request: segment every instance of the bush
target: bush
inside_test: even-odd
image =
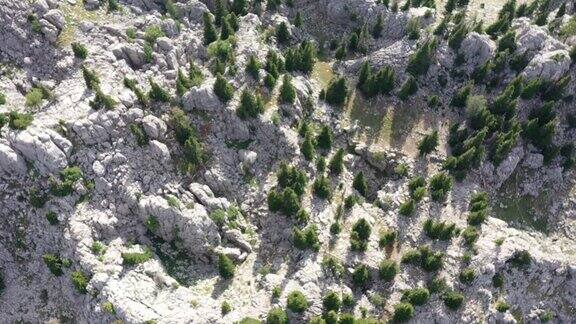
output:
[[[281,103],[289,104],[293,104],[295,102],[296,96],[296,91],[293,85],[292,86],[290,75],[286,74],[283,79],[283,83],[280,89],[280,93],[279,97]]]
[[[326,102],[332,105],[338,106],[343,105],[346,100],[348,89],[345,78],[341,77],[331,81],[326,91],[326,99],[325,97]]]
[[[435,222],[434,220],[429,218],[425,221],[424,226],[424,230],[427,236],[433,239],[448,240],[452,238],[455,234],[455,230],[456,228],[454,223],[439,222]]]
[[[344,156],[344,151],[341,147],[334,155],[330,161],[329,166],[330,172],[334,174],[338,175],[343,172],[344,166],[344,160],[343,162]]]
[[[98,110],[104,108],[109,110],[114,108],[117,104],[115,100],[110,96],[105,94],[98,88],[96,91],[94,99],[89,102],[90,107],[95,110]]]
[[[132,124],[129,125],[129,128],[133,135],[135,136],[137,144],[140,146],[144,146],[149,144],[149,138],[142,125],[132,123]]]
[[[504,277],[503,275],[499,273],[495,273],[492,278],[492,285],[497,288],[502,288],[504,284]]]
[[[418,146],[419,152],[421,156],[425,156],[430,153],[437,149],[438,143],[438,132],[434,130],[431,134],[425,135],[422,139],[418,144]]]
[[[256,118],[260,114],[264,112],[264,104],[261,95],[254,95],[249,91],[245,89],[241,94],[240,105],[237,110],[237,115],[242,119],[252,118]]]
[[[444,302],[445,305],[449,308],[453,310],[460,308],[464,300],[464,296],[458,292],[450,291],[444,294],[442,298]]]
[[[462,232],[462,236],[464,240],[467,245],[471,245],[478,239],[479,235],[478,231],[473,227],[469,226]]]
[[[77,291],[81,294],[86,294],[87,292],[87,287],[89,279],[80,271],[75,271],[71,273],[71,279],[73,284]]]
[[[425,75],[428,71],[430,66],[432,63],[432,56],[437,46],[436,40],[428,40],[421,45],[415,53],[410,56],[407,67],[407,72],[415,76]]]
[[[158,102],[162,102],[166,103],[170,102],[170,96],[168,92],[150,78],[148,79],[149,83],[151,87],[150,92],[149,90],[148,97],[152,100]]]
[[[342,303],[339,294],[333,291],[329,291],[323,298],[323,302],[324,312],[334,311],[338,312],[340,310]]]
[[[95,71],[90,70],[84,66],[82,66],[82,69],[83,77],[85,81],[86,85],[89,90],[95,90],[99,89],[100,81],[98,76]]]
[[[72,43],[71,46],[73,52],[76,58],[82,59],[82,60],[86,59],[88,55],[88,51],[86,47],[82,44],[75,42],[76,43]]]
[[[387,282],[392,281],[395,277],[399,271],[399,268],[396,262],[392,261],[394,260],[384,259],[386,260],[381,261],[379,265],[379,273],[380,279],[381,279]]]
[[[56,276],[61,276],[63,273],[62,267],[64,266],[63,261],[58,255],[50,254],[47,254],[43,255],[43,260],[52,274]]]
[[[231,259],[227,256],[223,254],[219,254],[218,265],[219,272],[220,276],[224,279],[230,279],[234,277],[235,271],[235,266]]]
[[[4,93],[0,92],[0,106],[1,106],[5,104],[6,104],[6,97]],[[2,125],[3,124],[0,124],[0,128]]]
[[[414,307],[409,303],[402,302],[394,306],[394,308],[393,321],[398,322],[405,322],[411,319],[414,315]]]
[[[530,266],[532,259],[532,258],[529,252],[525,250],[521,251],[519,251],[515,252],[511,258],[510,257],[509,262],[511,262],[513,266],[520,267],[526,267]]]
[[[74,190],[74,186],[77,181],[81,180],[83,175],[79,167],[68,167],[60,171],[60,181],[53,180],[51,184],[51,192],[53,195],[61,197],[70,195]]]
[[[289,322],[288,317],[286,313],[283,309],[279,308],[273,308],[268,312],[266,320],[266,324],[288,324]]]
[[[305,296],[299,291],[292,291],[287,297],[287,308],[296,313],[301,313],[305,311],[308,307],[309,305],[307,300]]]
[[[308,248],[317,251],[320,249],[320,243],[318,239],[318,231],[316,225],[310,225],[307,229],[301,230],[294,226],[293,232],[294,244],[297,248],[302,249],[306,249]]]
[[[370,272],[367,266],[363,264],[358,264],[355,268],[352,274],[352,281],[355,286],[361,288],[366,288],[371,280],[371,277]]]
[[[122,253],[121,255],[123,259],[123,263],[126,265],[131,266],[146,262],[152,258],[152,253],[150,249],[146,248],[143,252],[134,252]]]
[[[49,211],[46,215],[47,220],[50,225],[57,225],[59,222],[57,215],[55,212]]]
[[[442,252],[434,252],[427,246],[421,246],[417,249],[408,251],[401,257],[401,262],[415,265],[419,265],[423,269],[429,272],[438,270],[442,267],[443,263],[442,259],[444,255]]]
[[[248,74],[251,75],[254,79],[258,80],[260,67],[261,69],[261,64],[256,57],[257,56],[251,55],[245,69]]]
[[[25,103],[27,107],[38,107],[41,105],[43,98],[43,93],[41,89],[37,88],[32,88],[31,91],[26,94],[25,99],[26,99]]]
[[[418,91],[418,85],[415,78],[411,76],[409,76],[409,77],[403,84],[398,94],[398,97],[403,101],[408,99],[408,97],[414,94]]]
[[[358,251],[366,251],[368,241],[371,234],[371,227],[369,223],[363,218],[361,218],[353,225],[350,236],[351,246],[352,249]]]
[[[495,309],[499,312],[503,313],[509,310],[510,308],[509,304],[506,301],[502,300],[498,300],[495,305]]]
[[[448,193],[452,187],[452,179],[448,174],[444,172],[440,172],[431,177],[429,187],[430,195],[433,200],[440,201],[445,199]]]
[[[20,113],[16,111],[11,111],[9,114],[9,119],[8,124],[11,129],[18,130],[23,130],[27,128],[32,122],[34,117],[30,114],[26,113]]]
[[[223,301],[221,305],[221,312],[224,316],[225,315],[231,312],[232,308],[230,304],[226,301]]]
[[[367,98],[372,97],[379,94],[389,94],[393,90],[394,86],[395,74],[394,70],[390,67],[386,66],[380,69],[377,73],[373,73],[367,60],[363,65],[361,69],[359,78],[357,86]]]
[[[447,285],[446,281],[443,277],[435,276],[428,283],[428,288],[431,294],[432,293],[437,293],[442,292],[447,289]]]
[[[474,270],[470,268],[465,268],[467,269],[464,269],[460,272],[459,277],[460,282],[469,285],[473,282],[476,277],[475,271]]]
[[[314,181],[313,186],[313,191],[316,196],[322,199],[330,199],[332,194],[332,192],[329,180],[324,176],[320,176]]]
[[[232,36],[234,35],[234,30],[231,26],[229,21],[226,19],[224,19],[221,25],[220,40],[227,40]]]
[[[397,234],[395,231],[391,230],[386,230],[380,233],[379,244],[380,248],[385,248],[383,247],[391,246],[394,242],[396,240]]]
[[[353,186],[362,196],[366,197],[368,189],[367,181],[366,180],[362,171],[358,172],[360,173],[357,173],[353,181]]]
[[[415,289],[411,289],[404,291],[401,301],[410,303],[411,304],[415,306],[420,306],[425,304],[428,300],[430,296],[430,293],[428,289],[424,288],[413,288]]]
[[[403,216],[409,216],[413,214],[415,212],[416,208],[416,203],[414,199],[410,199],[400,204],[399,209],[399,214]]]

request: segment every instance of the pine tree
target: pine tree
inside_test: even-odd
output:
[[[245,89],[241,95],[240,105],[237,110],[237,115],[242,119],[252,118],[256,118],[260,114],[264,112],[264,104],[262,99],[259,95],[255,95],[251,94],[249,90]]]
[[[225,4],[223,3],[227,3],[227,0],[224,0],[225,2],[222,0],[215,0],[215,7],[214,20],[216,25],[221,25],[223,18],[226,17],[227,13],[227,8]]]
[[[450,104],[452,106],[461,108],[465,106],[468,98],[472,92],[473,88],[473,83],[472,85],[471,83],[458,90],[458,91],[452,98]]]
[[[225,102],[229,101],[232,97],[234,92],[232,85],[227,82],[226,79],[223,78],[221,74],[217,74],[213,89],[214,93],[219,97],[221,101]]]
[[[343,171],[344,166],[343,165],[344,151],[341,147],[334,155],[330,161],[329,166],[331,173],[338,175]]]
[[[211,16],[209,12],[204,12],[203,16],[204,28],[204,45],[207,45],[217,40],[217,35],[215,27]]]
[[[308,133],[305,138],[303,142],[301,147],[301,151],[303,155],[307,161],[311,161],[314,159],[315,149],[314,145],[314,141],[311,134],[309,133]]]
[[[366,180],[362,171],[358,172],[360,173],[357,173],[353,181],[353,186],[362,196],[366,197],[368,189],[367,181]]]
[[[436,40],[429,40],[422,44],[414,54],[410,56],[406,71],[415,76],[424,75],[427,73],[432,62],[432,57],[433,53],[436,48],[437,44]]]
[[[294,20],[294,26],[296,27],[300,27],[302,24],[302,19],[300,11],[298,11]]]
[[[283,79],[283,83],[280,90],[280,99],[281,103],[289,104],[293,104],[296,98],[296,91],[293,85],[292,86],[290,75],[286,74]]]
[[[247,0],[234,0],[232,4],[232,8],[233,12],[239,16],[243,16],[247,14],[248,7],[248,3]]]
[[[333,137],[331,129],[326,125],[325,124],[322,128],[320,133],[317,138],[316,142],[318,147],[325,150],[329,150],[331,148],[333,140]]]
[[[375,38],[380,38],[382,34],[383,28],[383,20],[382,15],[378,15],[378,17],[373,27],[372,28],[371,33],[374,39]]]
[[[432,133],[427,135],[419,142],[418,146],[419,152],[421,156],[425,156],[433,151],[437,148],[438,144],[438,133],[437,131],[433,131]]]
[[[345,102],[347,95],[348,90],[344,76],[339,78],[331,81],[326,92],[326,102],[332,105],[341,105]]]
[[[415,78],[411,76],[404,82],[398,94],[398,96],[401,100],[405,100],[410,96],[414,94],[418,91],[418,85]]]
[[[362,65],[361,67],[357,85],[357,88],[362,89],[366,86],[366,82],[370,79],[371,75],[371,69],[370,65],[368,61],[365,61]]]
[[[226,40],[235,33],[234,32],[234,31],[230,25],[228,21],[229,20],[224,19],[222,22],[221,26],[221,30],[220,39],[222,40]]]
[[[165,90],[159,85],[150,78],[149,81],[151,88],[148,94],[148,96],[152,101],[161,102],[166,102],[164,103],[170,102],[170,96],[166,90]]]
[[[276,35],[277,39],[280,44],[285,44],[289,43],[291,37],[290,32],[286,23],[285,22],[281,22],[276,28]]]
[[[257,56],[251,55],[248,62],[246,66],[246,72],[252,76],[255,80],[259,80],[259,71],[261,67],[261,64],[256,57]]]

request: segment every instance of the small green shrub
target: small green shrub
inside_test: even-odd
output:
[[[225,315],[231,312],[232,308],[230,304],[226,301],[223,301],[221,305],[221,312],[224,316]]]
[[[146,248],[143,252],[125,252],[121,254],[121,255],[123,259],[123,264],[130,266],[133,266],[138,264],[143,263],[151,259],[152,257],[152,252],[150,249]]]
[[[476,277],[476,274],[474,270],[470,268],[465,268],[467,269],[464,269],[460,272],[459,277],[460,282],[469,285],[473,282]]]
[[[86,59],[88,55],[88,51],[86,47],[83,44],[75,42],[71,44],[71,46],[72,50],[76,58],[82,59],[82,60]]]
[[[57,225],[59,222],[58,218],[56,213],[52,211],[51,211],[46,214],[47,221],[48,220],[49,225]]]
[[[72,282],[78,293],[82,294],[86,294],[87,292],[87,287],[89,279],[80,271],[75,271],[71,273],[71,278]]]
[[[223,254],[220,254],[219,257],[218,262],[218,266],[219,272],[221,277],[225,279],[230,279],[234,276],[235,272],[235,266],[231,259],[227,256]]]
[[[414,307],[409,303],[402,302],[394,306],[394,308],[393,321],[398,322],[406,322],[411,319],[414,315]]]
[[[149,144],[149,138],[142,125],[133,123],[129,125],[129,128],[132,133],[136,139],[137,144],[140,146],[145,146]]]
[[[413,288],[415,289],[411,289],[404,291],[401,301],[410,303],[411,304],[415,306],[420,306],[425,304],[428,300],[430,296],[430,293],[428,289],[424,288]]]
[[[27,107],[33,107],[35,108],[40,106],[42,102],[43,98],[43,93],[41,89],[37,88],[32,88],[31,91],[26,94],[25,99],[25,103]]]
[[[452,179],[448,174],[444,172],[440,172],[431,177],[429,187],[430,195],[433,200],[440,201],[444,200],[452,187]]]
[[[11,129],[18,130],[23,130],[27,128],[32,122],[33,118],[32,114],[24,113],[20,113],[16,111],[11,111],[9,114],[9,119],[8,124]]]
[[[63,272],[62,268],[64,264],[62,259],[58,255],[50,254],[47,254],[43,255],[43,260],[52,274],[56,276],[60,276],[64,273]]]
[[[153,25],[146,28],[144,38],[148,43],[153,44],[155,43],[158,38],[166,36],[162,30],[159,26],[155,25]]]
[[[249,91],[245,89],[241,94],[240,105],[237,110],[237,115],[242,119],[255,118],[264,112],[264,103],[262,97],[259,95],[254,95]]]
[[[95,110],[98,110],[104,108],[109,110],[114,108],[117,104],[115,100],[110,96],[103,93],[100,88],[97,88],[96,91],[94,99],[89,102],[90,107]]]
[[[506,301],[502,300],[498,300],[495,305],[495,309],[499,312],[503,313],[510,309],[510,307],[508,303]]]
[[[308,302],[305,296],[299,291],[292,291],[287,297],[287,308],[296,313],[301,313],[305,311],[309,306]]]
[[[273,308],[268,312],[266,320],[266,324],[289,324],[288,316],[284,310],[280,308]]]
[[[151,78],[148,79],[151,88],[149,92],[148,93],[148,97],[153,101],[158,102],[162,102],[166,103],[170,102],[170,94],[158,84]]]
[[[324,295],[323,300],[324,313],[325,312],[334,311],[338,312],[342,306],[342,302],[339,294],[333,291],[329,291],[328,293]]]
[[[382,248],[390,246],[393,244],[397,237],[397,235],[396,231],[390,230],[385,230],[380,233],[379,244],[380,248]]]
[[[321,175],[314,181],[313,186],[313,191],[315,195],[319,198],[324,199],[330,199],[332,194],[332,190],[331,187],[330,182],[327,177]]]
[[[497,288],[502,288],[504,284],[504,277],[503,275],[499,273],[495,273],[492,278],[492,285]]]
[[[371,234],[371,226],[364,218],[360,218],[353,226],[350,235],[351,249],[357,251],[365,251],[367,248],[369,238]]]
[[[358,264],[355,268],[352,274],[352,281],[355,286],[361,288],[366,288],[369,284],[371,280],[371,275],[369,269],[366,265],[362,264]]]
[[[389,282],[393,280],[399,271],[399,268],[396,262],[392,261],[394,260],[384,259],[386,260],[381,261],[379,265],[379,273],[380,279],[385,280],[383,281]]]
[[[444,302],[445,305],[449,308],[453,310],[460,308],[464,301],[464,296],[461,294],[457,292],[453,291],[445,292],[442,298]]]

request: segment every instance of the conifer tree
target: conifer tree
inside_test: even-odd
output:
[[[256,118],[260,114],[264,112],[264,104],[262,99],[260,95],[253,95],[249,90],[245,89],[241,95],[240,105],[237,110],[237,115],[242,119],[252,118]]]
[[[217,35],[213,20],[209,12],[204,12],[203,16],[204,28],[204,45],[207,45],[217,40]]]
[[[293,85],[292,85],[290,76],[287,74],[284,75],[282,86],[280,90],[280,99],[281,103],[289,104],[293,104],[296,98],[296,91]]]
[[[329,166],[331,173],[338,175],[343,171],[343,165],[344,151],[341,147],[334,155],[330,161]]]
[[[331,129],[326,125],[325,124],[322,128],[320,133],[317,138],[316,142],[318,147],[325,150],[329,150],[331,148],[333,140],[333,137]]]
[[[373,27],[372,28],[371,33],[374,39],[379,38],[380,38],[382,34],[383,28],[383,20],[382,15],[378,15],[378,17]]]
[[[421,156],[425,156],[430,153],[437,149],[439,139],[438,138],[438,133],[437,131],[433,131],[432,133],[427,135],[419,142],[418,146],[419,152]]]
[[[246,72],[251,75],[254,79],[258,80],[259,76],[259,71],[261,67],[261,63],[258,60],[255,55],[251,55],[248,62],[246,66]]]
[[[290,32],[286,23],[285,22],[281,22],[276,28],[276,35],[277,39],[280,44],[285,44],[289,43],[291,37]]]
[[[311,161],[314,159],[315,149],[314,145],[314,141],[311,134],[307,133],[305,138],[302,144],[301,151],[303,155],[307,161]]]
[[[347,95],[348,90],[344,76],[336,79],[331,81],[326,92],[326,102],[332,105],[341,105],[345,102]]]
[[[234,90],[231,84],[229,84],[226,80],[221,74],[217,74],[213,89],[214,93],[218,96],[221,101],[225,102],[229,101],[232,97],[234,92]]]
[[[222,20],[221,29],[220,39],[222,40],[226,40],[235,33],[234,32],[227,19]]]

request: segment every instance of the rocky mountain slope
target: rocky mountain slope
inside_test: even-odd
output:
[[[470,3],[465,0],[352,1],[258,0],[0,0],[0,323],[369,323],[392,322],[435,323],[570,323],[576,318],[576,150],[576,85],[576,8],[572,2],[547,0]]]

